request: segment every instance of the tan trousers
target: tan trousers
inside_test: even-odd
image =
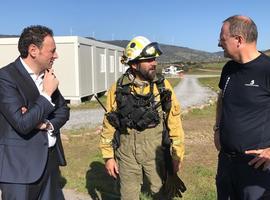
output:
[[[116,157],[119,167],[120,186],[121,200],[139,200],[139,196],[141,191],[141,187],[143,179],[143,173],[149,181],[152,194],[158,193],[162,185],[162,180],[161,178],[164,164],[163,153],[161,146],[162,134],[162,124],[152,129],[146,130],[143,132],[137,133],[134,129],[128,134],[122,134],[120,140],[120,146],[117,150]]]

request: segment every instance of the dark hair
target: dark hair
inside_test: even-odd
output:
[[[35,25],[31,26],[24,28],[21,35],[19,39],[18,45],[18,49],[22,58],[26,58],[28,55],[28,49],[31,44],[33,44],[37,46],[39,48],[41,48],[45,37],[48,36],[48,35],[53,37],[53,31],[49,28],[44,26],[38,25]]]
[[[239,35],[243,36],[247,43],[256,42],[257,40],[258,34],[256,25],[253,20],[248,17],[239,15],[235,15],[226,19],[223,23],[227,22],[230,24],[229,29],[231,35],[236,36],[234,35]]]

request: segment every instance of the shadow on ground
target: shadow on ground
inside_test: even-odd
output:
[[[62,176],[62,175],[60,170],[60,186],[62,190],[65,186],[67,182],[67,179],[66,178]]]
[[[91,163],[90,162],[89,168],[86,174],[86,187],[88,191],[89,194],[93,200],[120,200],[119,189],[119,182],[108,175],[105,170],[104,164],[96,161],[95,161]]]

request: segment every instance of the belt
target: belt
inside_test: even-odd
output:
[[[221,155],[223,155],[233,160],[243,160],[248,161],[254,158],[256,156],[252,155],[248,155],[244,153],[236,152],[227,152],[223,150],[220,151]]]
[[[48,148],[48,152],[53,152],[55,150],[55,146],[50,147]]]

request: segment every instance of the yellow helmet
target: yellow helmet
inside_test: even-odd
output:
[[[162,52],[157,42],[151,42],[146,38],[142,36],[137,36],[130,41],[125,49],[124,54],[122,57],[122,63],[127,64],[128,64],[133,61],[150,59],[153,58],[155,58],[161,55],[163,53]]]

